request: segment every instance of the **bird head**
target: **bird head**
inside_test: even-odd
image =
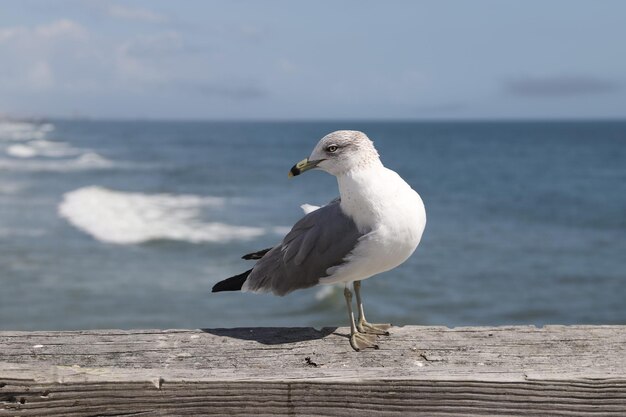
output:
[[[308,170],[315,169],[323,170],[334,176],[340,176],[350,171],[366,167],[374,163],[379,161],[379,156],[372,142],[362,131],[340,130],[331,133],[323,137],[314,148],[310,156],[294,165],[289,172],[290,177],[298,175]]]

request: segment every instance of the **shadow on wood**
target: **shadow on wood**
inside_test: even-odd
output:
[[[235,328],[229,329],[225,328],[213,329],[202,329],[202,331],[217,336],[257,342],[266,345],[276,345],[294,343],[321,339],[335,333],[338,327],[325,327],[320,330],[301,327],[303,328]]]

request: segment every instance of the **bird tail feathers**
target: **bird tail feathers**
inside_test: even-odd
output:
[[[219,282],[214,285],[211,292],[232,291],[240,291],[244,283],[253,269],[251,269],[242,273],[226,279]]]

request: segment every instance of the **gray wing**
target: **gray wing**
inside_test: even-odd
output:
[[[280,244],[273,248],[256,263],[244,285],[244,290],[260,292],[272,292],[277,295],[284,295],[294,290],[313,286],[319,283],[320,278],[328,276],[326,272],[328,268],[342,264],[345,257],[355,248],[359,238],[366,234],[360,232],[352,219],[342,212],[340,205],[340,200],[336,199],[330,203],[306,215],[296,223]]]

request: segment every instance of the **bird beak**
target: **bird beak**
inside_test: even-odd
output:
[[[323,159],[319,160],[310,160],[307,158],[294,165],[291,169],[288,174],[289,178],[299,175],[304,172],[311,169],[316,168],[319,163],[323,161]]]

